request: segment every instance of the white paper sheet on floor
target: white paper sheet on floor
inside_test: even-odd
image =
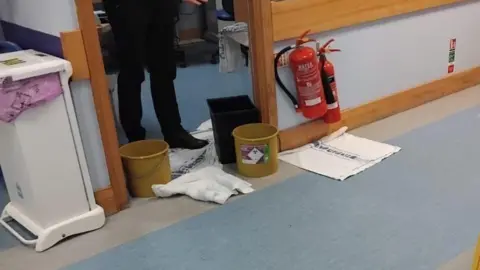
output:
[[[200,139],[208,140],[209,142],[208,146],[197,150],[175,149],[171,149],[169,155],[172,173],[172,179],[175,179],[185,174],[210,166],[222,167],[218,160],[215,148],[211,119],[201,124],[192,135]]]
[[[337,137],[330,140],[320,140],[314,143],[280,155],[280,159],[286,162],[309,171],[342,181],[369,168],[395,153],[400,151],[400,147],[390,145],[358,137],[347,133],[343,133]]]
[[[157,197],[165,198],[180,194],[186,195],[196,200],[203,201],[214,202],[219,204],[223,204],[232,196],[241,193],[246,194],[254,191],[250,183],[224,172],[222,169],[213,166],[209,166],[184,175],[165,185],[154,185],[152,188]]]

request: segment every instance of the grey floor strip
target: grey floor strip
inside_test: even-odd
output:
[[[479,197],[480,183],[478,169],[480,162],[480,108],[474,108],[422,128],[418,129],[389,142],[403,147],[401,152],[370,169],[344,182],[337,182],[317,175],[306,173],[218,208],[112,249],[67,268],[73,270],[187,269],[210,270],[296,269],[361,270],[385,269],[396,270],[434,269],[474,245],[480,229]]]

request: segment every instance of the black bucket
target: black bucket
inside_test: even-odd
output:
[[[260,122],[260,113],[246,94],[241,96],[213,99],[208,99],[207,102],[210,109],[210,114],[213,128],[216,150],[219,160],[223,164],[236,163],[236,157],[234,141],[232,134],[233,130],[237,127],[247,124]]]

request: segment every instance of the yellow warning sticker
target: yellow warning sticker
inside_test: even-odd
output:
[[[8,66],[12,66],[20,64],[25,63],[25,61],[18,58],[10,58],[12,59],[8,59],[6,60],[0,61],[1,64]]]

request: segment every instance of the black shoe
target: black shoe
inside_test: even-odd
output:
[[[184,130],[182,130],[178,132],[168,136],[165,136],[164,140],[169,144],[170,148],[196,149],[200,149],[208,145],[208,141],[198,139],[192,136],[191,134]]]

